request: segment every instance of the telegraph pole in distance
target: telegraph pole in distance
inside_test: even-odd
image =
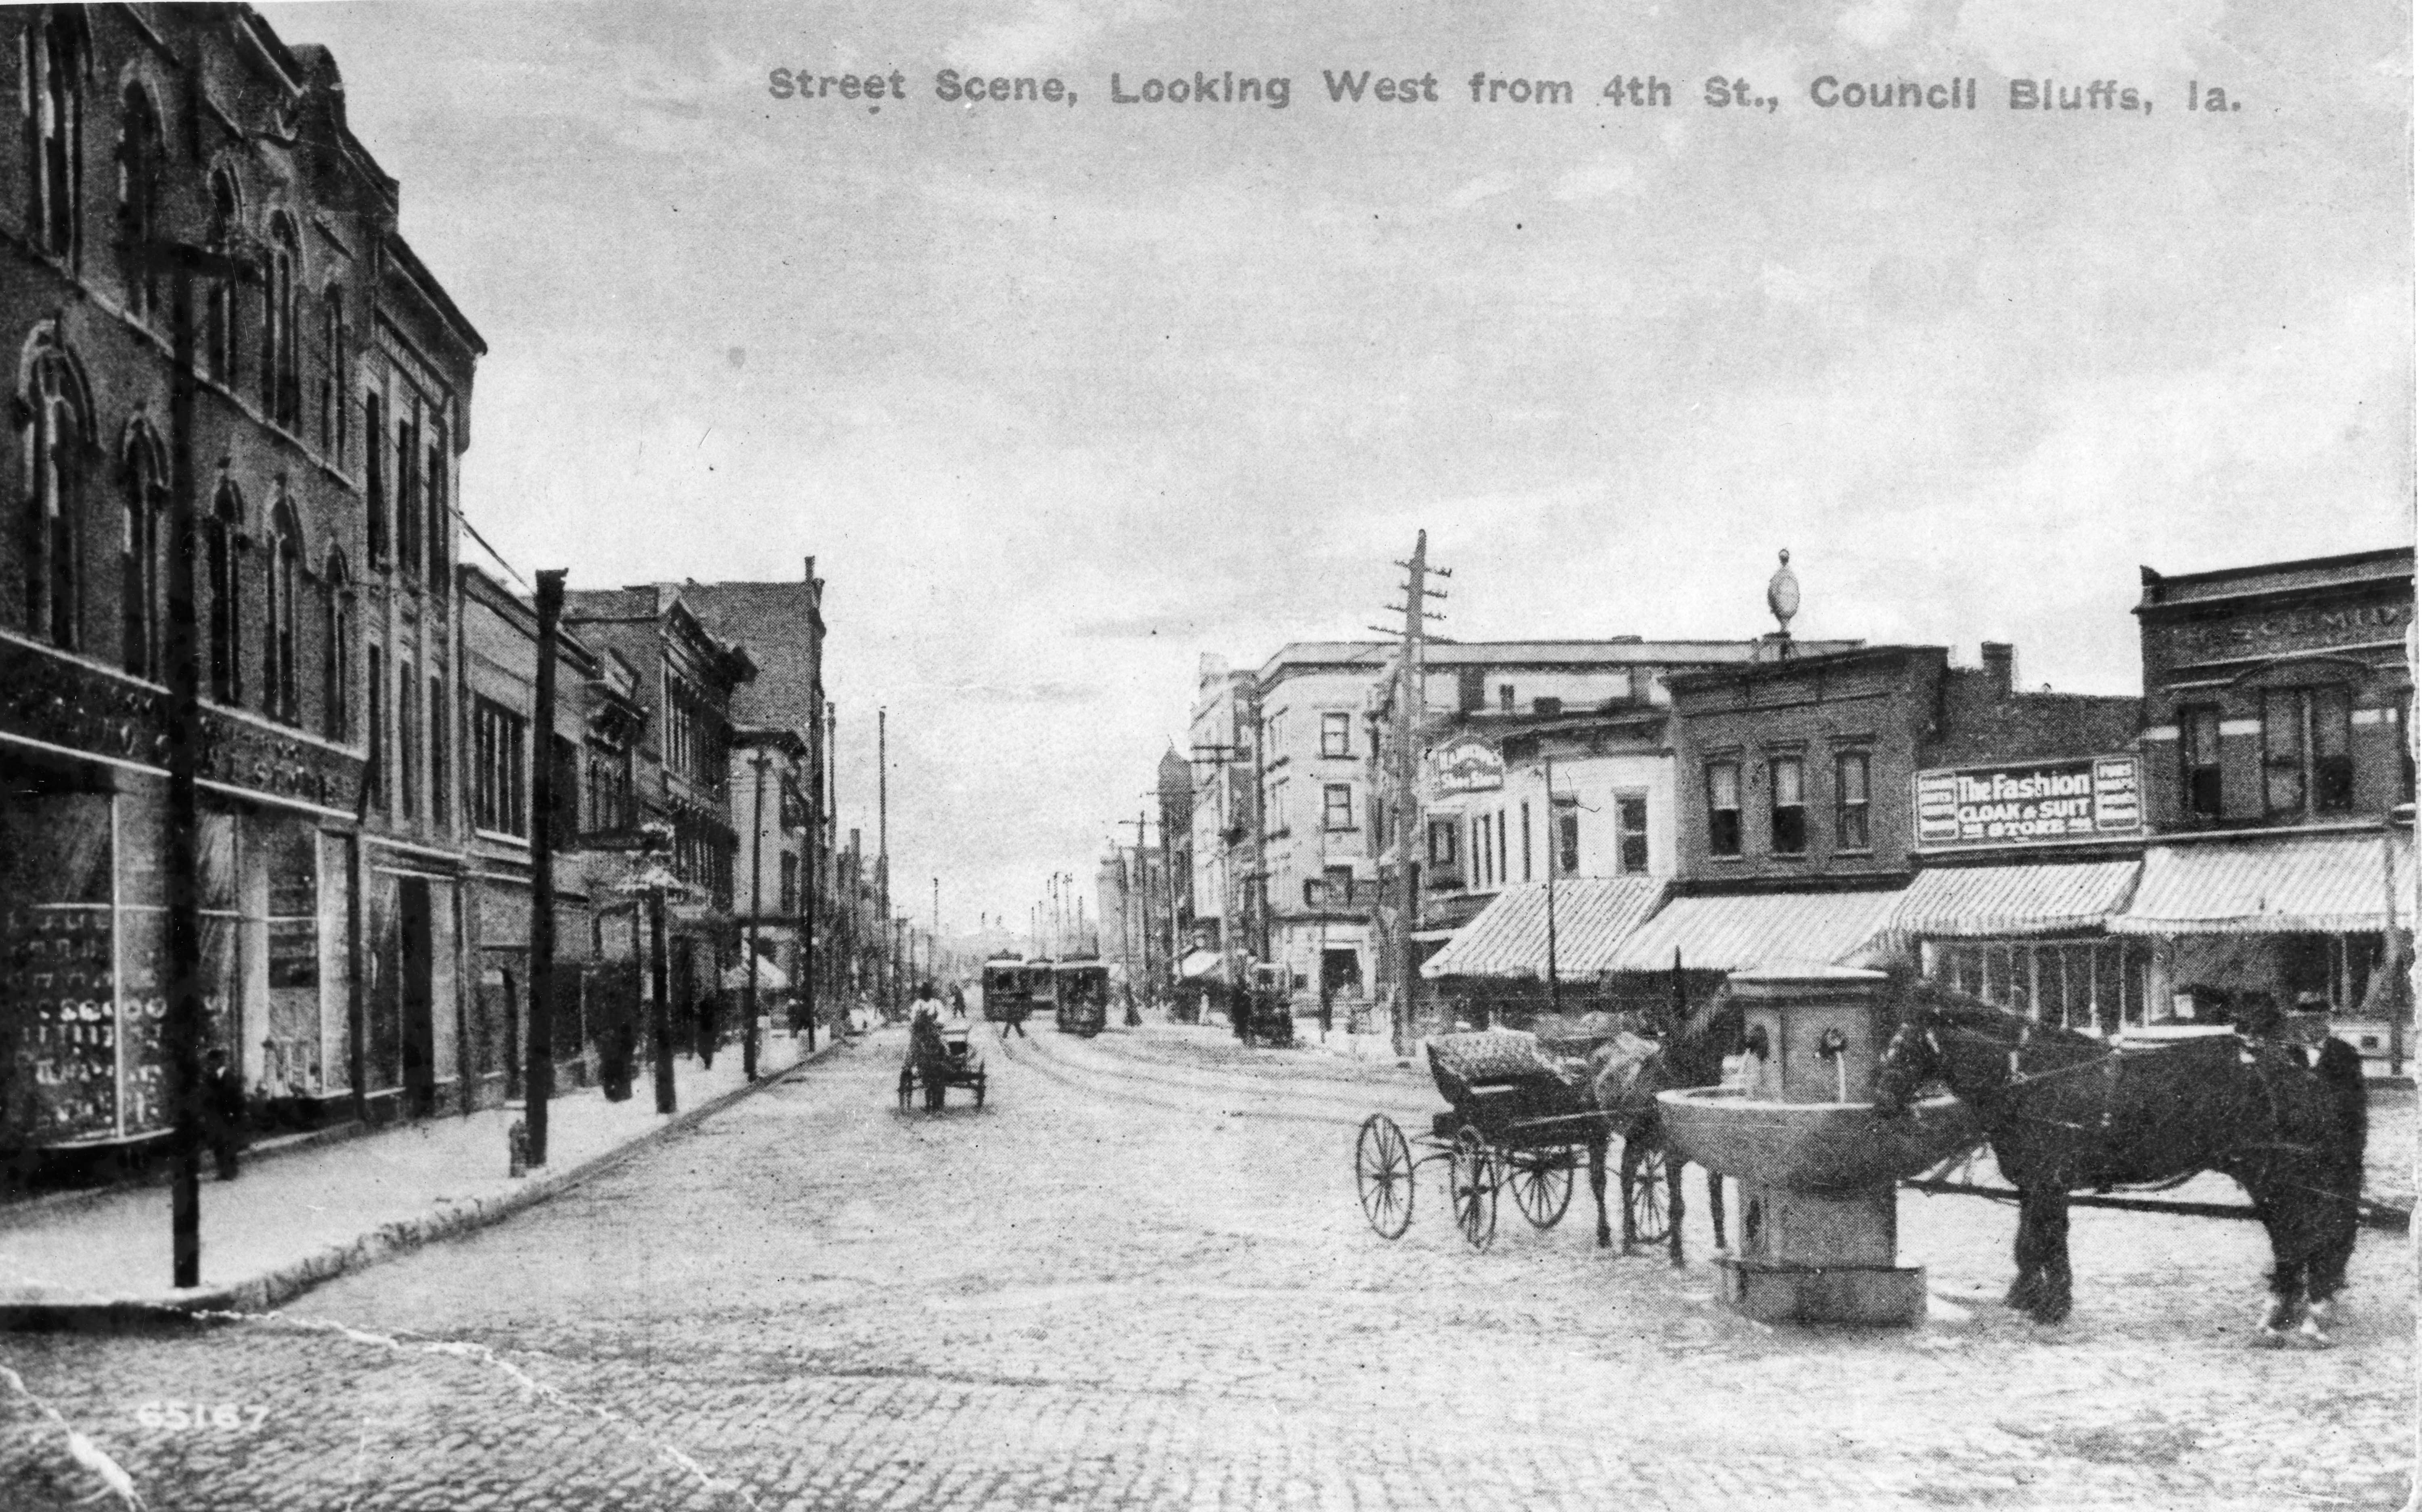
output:
[[[889,864],[888,829],[888,707],[878,707],[878,841],[877,879],[879,906],[887,937],[892,936]],[[887,950],[887,957],[891,964],[888,984],[881,995],[888,1007],[897,1007],[899,979],[896,948]]]
[[[1398,989],[1392,1009],[1392,1036],[1397,1056],[1409,1055],[1414,989],[1418,979],[1419,947],[1416,938],[1420,908],[1420,874],[1414,832],[1421,825],[1418,735],[1425,723],[1425,621],[1444,617],[1425,609],[1426,599],[1445,599],[1446,592],[1428,587],[1428,576],[1450,577],[1452,572],[1428,565],[1425,530],[1421,530],[1410,560],[1396,562],[1409,574],[1404,586],[1402,642],[1397,669],[1399,685],[1392,701],[1395,748],[1395,851],[1400,915],[1397,921]]]
[[[545,570],[537,573],[538,633],[532,774],[531,874],[529,994],[525,1076],[525,1095],[528,1165],[543,1166],[547,1159],[548,1117],[553,1070],[552,1010],[555,998],[556,912],[553,817],[557,801],[553,739],[558,698],[557,666],[566,571]]]

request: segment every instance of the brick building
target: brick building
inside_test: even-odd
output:
[[[2180,1016],[2208,1016],[2259,1002],[2326,1013],[2368,1059],[2402,1065],[2405,1006],[2398,963],[2410,960],[2414,901],[2412,685],[2414,550],[2398,549],[2168,576],[2146,568],[2137,608],[2146,685],[2146,810],[2156,834],[2132,904],[2113,927],[2150,947],[2156,999]]]
[[[1623,943],[1612,965],[1646,991],[1678,961],[1703,991],[1728,970],[1864,960],[1931,933],[1994,939],[2056,926],[2101,931],[2103,918],[2127,901],[2124,885],[2101,895],[2101,912],[2084,921],[2060,886],[2068,875],[2036,871],[2045,853],[2081,843],[2101,859],[2127,847],[2130,836],[2097,830],[2090,800],[2083,836],[2037,834],[2029,846],[1993,855],[2005,890],[1982,909],[1953,899],[1919,919],[1905,912],[1904,890],[1925,861],[1942,774],[1967,769],[2096,770],[2099,758],[2131,763],[2140,709],[2136,699],[2021,691],[2011,646],[1987,642],[1979,669],[1954,668],[1942,647],[1889,646],[1782,659],[1673,679],[1679,817],[1675,896]]]
[[[401,235],[398,187],[346,126],[343,85],[325,49],[290,47],[249,8],[24,8],[0,13],[0,53],[23,147],[0,158],[0,338],[13,354],[15,462],[0,471],[0,503],[18,523],[0,542],[0,1140],[13,1148],[121,1146],[157,1135],[167,1116],[158,1026],[165,1002],[163,866],[170,553],[183,520],[195,529],[209,1035],[282,1115],[429,1110],[462,1092],[462,952],[453,573],[457,488],[480,338]],[[172,404],[181,279],[161,261],[170,246],[207,249],[221,260],[182,303],[198,375],[189,428]],[[79,964],[62,977],[35,969],[62,958]]]
[[[748,652],[715,635],[686,603],[684,587],[641,585],[621,589],[567,591],[563,625],[601,655],[616,655],[637,673],[631,698],[646,720],[634,763],[633,805],[639,827],[654,827],[669,838],[668,865],[684,889],[668,912],[668,990],[677,1013],[688,1015],[720,989],[722,970],[738,956],[733,886],[738,842],[731,806],[733,693],[756,675]]]

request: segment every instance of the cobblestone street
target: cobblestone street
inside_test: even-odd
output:
[[[1050,1034],[991,1048],[990,1105],[930,1117],[892,1110],[900,1036],[880,1035],[593,1183],[479,1236],[435,1246],[307,1295],[286,1317],[165,1338],[8,1337],[0,1356],[24,1380],[0,1419],[0,1502],[26,1510],[88,1504],[102,1483],[72,1457],[66,1425],[121,1467],[150,1508],[813,1507],[2166,1507],[2397,1506],[2412,1448],[2412,1272],[2400,1239],[2365,1234],[2337,1348],[2321,1352],[2248,1348],[2265,1256],[2257,1225],[2080,1209],[2074,1221],[2078,1313],[2043,1330],[2000,1309],[2012,1213],[1973,1198],[1903,1196],[1901,1252],[1929,1268],[1938,1316],[1919,1333],[1769,1331],[1715,1308],[1700,1183],[1691,1180],[1687,1269],[1593,1251],[1582,1189],[1562,1227],[1534,1235],[1505,1206],[1495,1249],[1473,1254],[1449,1225],[1433,1169],[1401,1243],[1375,1238],[1356,1209],[1348,1157],[1354,1123],[1375,1107],[1424,1122],[1435,1095],[1408,1071],[1305,1051],[1247,1060],[1217,1031],[1152,1028],[1084,1042]],[[239,1426],[146,1427],[147,1405],[231,1405]]]

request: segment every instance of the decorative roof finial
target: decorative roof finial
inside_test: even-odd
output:
[[[1801,607],[1801,592],[1798,579],[1789,568],[1790,553],[1786,548],[1779,552],[1780,566],[1769,580],[1767,589],[1767,604],[1779,622],[1781,638],[1787,643],[1790,637],[1790,622]]]

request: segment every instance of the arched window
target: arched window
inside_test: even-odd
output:
[[[31,635],[63,648],[74,649],[80,644],[81,542],[86,459],[91,449],[90,407],[79,370],[58,339],[55,328],[46,324],[34,333],[24,402],[31,418],[30,476],[25,496],[26,587],[24,624]]]
[[[149,322],[157,316],[159,298],[158,279],[149,259],[158,231],[157,215],[164,138],[156,112],[143,88],[130,86],[124,95],[122,116],[122,131],[118,161],[118,213],[121,240],[127,256],[127,304],[136,319]]]
[[[210,376],[230,387],[236,380],[235,299],[232,287],[222,278],[210,281],[204,310],[203,360]],[[232,175],[223,167],[211,176],[212,211],[209,232],[209,244],[213,249],[227,250],[234,237],[241,207]]]
[[[300,719],[299,679],[296,663],[298,644],[296,630],[302,559],[300,528],[290,502],[281,498],[273,514],[268,561],[263,654],[263,708],[272,717],[291,723]]]
[[[291,221],[281,213],[272,218],[262,280],[261,362],[262,412],[272,422],[291,431],[299,428],[301,405],[296,326],[299,315],[296,291],[299,254]]]
[[[324,646],[323,732],[330,740],[341,742],[350,738],[351,676],[354,663],[353,616],[354,588],[347,561],[340,548],[331,546],[322,574]]]
[[[221,482],[207,527],[207,586],[210,598],[208,627],[210,693],[216,701],[231,705],[241,701],[242,692],[238,627],[241,623],[238,559],[243,515],[241,496],[231,482]]]
[[[30,122],[34,138],[34,201],[30,219],[41,250],[64,260],[75,256],[81,184],[81,138],[84,112],[83,79],[84,51],[81,20],[66,8],[57,8],[39,24],[31,40]]]
[[[322,312],[322,359],[323,364],[319,395],[320,447],[325,458],[340,468],[346,460],[348,408],[345,402],[346,341],[342,288],[332,281],[323,291]]]
[[[121,664],[128,674],[156,681],[162,670],[163,517],[167,502],[167,469],[160,441],[148,426],[138,421],[129,435],[125,452],[125,490],[121,504],[120,555]]]

